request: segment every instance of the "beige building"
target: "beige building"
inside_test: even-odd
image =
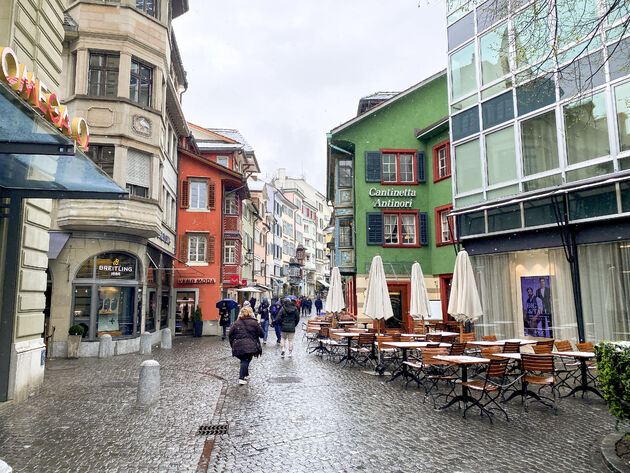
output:
[[[71,1],[65,12],[63,51],[63,96],[72,114],[86,117],[91,133],[89,157],[120,186],[127,189],[130,199],[121,201],[77,200],[61,200],[53,207],[53,231],[50,236],[58,251],[49,255],[50,326],[55,328],[52,356],[66,356],[68,328],[76,323],[86,329],[79,356],[97,356],[99,336],[109,334],[114,338],[116,355],[138,350],[140,333],[151,332],[155,343],[159,340],[161,330],[169,326],[175,334],[175,307],[172,264],[176,246],[177,146],[179,138],[190,134],[180,105],[181,95],[188,87],[171,22],[189,9],[187,0],[164,2],[121,0],[115,2]]]
[[[55,127],[45,121],[8,83],[0,81],[0,106],[3,120],[0,126],[0,149],[2,153],[3,171],[0,181],[0,199],[3,209],[0,213],[0,402],[10,400],[22,401],[37,390],[43,380],[46,349],[45,315],[48,311],[46,299],[49,236],[53,198],[89,195],[104,198],[117,198],[124,191],[98,172],[90,162],[74,151],[74,144]],[[46,90],[59,98],[63,97],[62,67],[64,3],[56,0],[1,0],[0,5],[0,48],[10,48],[11,55],[32,74],[32,81],[38,80],[39,90]],[[16,148],[15,137],[21,142]],[[80,174],[85,180],[76,179]]]

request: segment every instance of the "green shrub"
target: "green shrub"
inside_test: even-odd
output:
[[[85,332],[85,330],[83,326],[81,325],[72,325],[69,329],[68,333],[70,334],[68,335],[79,335],[83,336]]]
[[[197,322],[201,322],[202,320],[202,310],[200,306],[197,306],[197,307],[193,315],[193,321]]]
[[[630,420],[630,342],[602,342],[595,347],[595,351],[598,368],[598,380],[600,389],[608,405],[610,411],[617,419],[617,423]]]

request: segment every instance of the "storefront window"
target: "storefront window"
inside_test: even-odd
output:
[[[521,131],[523,162],[524,175],[530,175],[554,169],[559,167],[555,112],[553,110],[525,121],[521,122]]]
[[[477,88],[476,77],[475,54],[475,46],[473,42],[454,54],[450,58],[451,67],[450,69],[451,73],[452,99],[454,100],[471,92]]]
[[[564,115],[567,150],[567,159],[569,164],[574,164],[610,154],[610,149],[608,135],[608,125],[606,109],[606,99],[604,93],[598,93],[586,99],[575,102],[564,107]]]
[[[457,192],[461,193],[480,188],[482,185],[480,159],[480,152],[479,139],[474,140],[455,147],[456,178]]]
[[[615,93],[617,112],[617,119],[619,143],[620,151],[625,151],[630,150],[630,81],[615,88]]]
[[[170,300],[169,291],[163,291],[162,294],[160,310],[160,329],[167,328],[168,324],[169,304]]]
[[[86,326],[86,338],[95,339],[106,333],[116,337],[134,336],[137,332],[139,312],[136,307],[136,296],[139,286],[137,278],[137,259],[130,255],[122,253],[104,253],[88,259],[77,272],[73,297],[73,323],[78,323]]]
[[[145,330],[151,332],[155,331],[156,325],[156,320],[157,300],[155,287],[149,290],[148,295],[148,305],[147,312],[145,320]]]
[[[507,23],[503,23],[491,31],[480,38],[481,61],[482,75],[482,82],[484,85],[502,77],[510,72],[509,57],[509,44]]]
[[[488,185],[493,185],[512,180],[517,178],[514,131],[513,125],[486,136],[486,149],[487,171]]]

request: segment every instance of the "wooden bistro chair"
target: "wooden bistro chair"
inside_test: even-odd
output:
[[[586,365],[588,370],[587,373],[590,380],[597,386],[597,375],[592,373],[596,371],[597,366],[595,361],[587,361]],[[592,352],[594,351],[594,347],[592,342],[586,342],[582,343],[576,343],[575,345],[578,351]],[[579,369],[580,363],[576,362],[577,369]]]
[[[449,355],[454,356],[462,356],[464,353],[466,345],[465,343],[457,342],[452,342],[450,348]]]
[[[343,332],[343,329],[329,329],[329,338],[325,342],[328,349],[328,353],[330,358],[341,358],[347,354],[347,341],[342,337],[336,335],[336,332]]]
[[[362,365],[366,365],[370,362],[374,362],[375,356],[374,344],[376,338],[375,334],[365,333],[360,333],[356,345],[353,347],[351,347],[351,351],[354,355],[355,361]]]
[[[472,401],[470,405],[465,402],[463,415],[465,419],[467,410],[475,406],[480,409],[480,416],[487,415],[492,425],[493,421],[493,411],[498,411],[504,414],[508,422],[509,420],[508,414],[497,401],[502,394],[505,383],[506,371],[509,359],[503,359],[491,358],[485,374],[484,379],[474,379],[460,384],[469,389],[469,396]],[[472,393],[480,393],[479,397],[475,398]],[[490,348],[499,348],[497,347],[487,347]]]
[[[378,364],[375,369],[381,376],[387,370],[388,364],[391,372],[397,368],[400,361],[398,354],[398,349],[393,347],[387,347],[382,344],[386,342],[400,341],[400,332],[396,335],[376,335],[377,356]]]
[[[529,385],[538,386],[538,392],[536,393],[541,403],[548,405],[545,400],[552,402],[551,406],[554,410],[554,414],[557,414],[557,404],[556,400],[557,396],[556,374],[553,356],[549,354],[540,355],[523,353],[521,356],[522,366],[524,375],[521,380],[523,384],[521,393],[525,411],[528,412],[528,401],[531,393],[528,389]],[[547,397],[541,395],[541,390],[546,387],[550,388],[552,396],[551,398]]]
[[[437,405],[437,398],[445,397],[447,403],[451,396],[454,396],[458,379],[456,366],[442,360],[436,359],[435,356],[448,354],[448,348],[421,348],[422,363],[422,376],[421,381],[425,390],[424,403],[431,396],[435,408]],[[451,389],[446,393],[438,393],[439,382],[443,382]]]
[[[537,344],[532,347],[535,354],[544,354],[551,353],[552,349],[549,345],[545,344]]]
[[[549,353],[553,350],[554,344],[555,339],[551,339],[549,340],[542,340],[538,341],[534,347],[538,346],[539,347],[548,347],[548,351],[547,352],[541,351],[541,353]]]
[[[502,359],[506,359],[496,356],[497,353],[501,353],[501,347],[499,346],[487,346],[485,347],[481,347],[481,356],[482,358],[495,359],[499,360]],[[509,361],[508,359],[505,360]]]
[[[440,343],[442,340],[442,335],[440,334],[435,334],[429,333],[431,334],[427,334],[426,339],[427,342],[431,342]]]
[[[497,341],[497,339],[496,335],[492,334],[490,335],[488,335],[482,336],[482,340],[485,341]]]
[[[579,368],[580,364],[564,357],[558,357],[555,359],[556,371],[558,378],[558,387],[564,386],[572,390],[572,384],[569,382],[579,376]],[[560,340],[555,342],[556,352],[569,352],[574,350],[569,340]]]

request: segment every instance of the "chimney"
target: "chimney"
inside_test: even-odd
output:
[[[278,171],[278,180],[283,181],[285,180],[286,176],[286,169],[284,168],[279,168]]]

